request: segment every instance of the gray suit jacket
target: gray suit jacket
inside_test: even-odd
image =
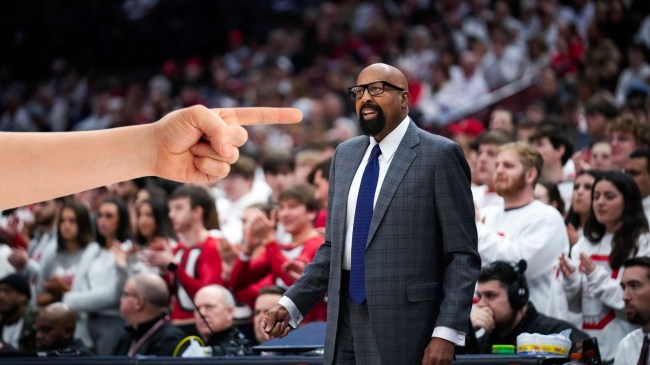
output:
[[[467,333],[474,288],[481,264],[477,248],[477,237],[472,196],[470,189],[470,171],[460,147],[448,139],[421,130],[411,121],[389,167],[375,206],[365,253],[365,271],[367,303],[374,334],[384,364],[419,364],[435,327],[444,326]],[[344,248],[347,199],[351,183],[369,143],[369,137],[361,136],[342,143],[335,152],[330,173],[329,203],[327,219],[326,241],[320,248],[311,264],[307,266],[302,276],[286,294],[304,315],[326,292],[328,296],[328,312],[324,364],[330,364],[333,358],[338,323],[342,264]]]

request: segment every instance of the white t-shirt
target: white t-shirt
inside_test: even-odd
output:
[[[22,331],[24,319],[20,318],[16,323],[9,325],[4,325],[2,328],[2,339],[5,343],[10,345],[16,349],[19,349],[19,345],[20,335]]]
[[[553,296],[551,289],[551,278],[554,264],[559,256],[563,253],[568,253],[569,247],[568,235],[561,214],[554,208],[539,201],[535,200],[522,207],[506,210],[501,207],[488,207],[484,208],[477,223],[478,239],[478,249],[484,267],[498,260],[517,262],[522,259],[527,260],[527,268],[525,274],[530,290],[530,298],[540,313],[547,314],[554,305],[553,301],[558,300],[563,301],[567,299],[558,296]]]
[[[614,365],[625,365],[636,364],[639,359],[644,339],[644,336],[649,336],[649,334],[644,334],[641,329],[637,329],[628,334],[622,339],[617,348],[614,363]],[[646,358],[646,365],[648,362],[648,358]]]

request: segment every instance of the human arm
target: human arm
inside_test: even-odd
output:
[[[469,182],[470,178],[469,168],[460,147],[455,144],[448,144],[440,152],[441,156],[435,166],[434,183],[435,216],[441,229],[444,260],[443,298],[430,341],[423,356],[422,364],[451,364],[454,355],[455,345],[464,345],[468,322],[467,318],[470,313],[475,284],[481,266],[480,257],[477,250],[477,235],[475,227],[475,211]]]
[[[620,310],[624,309],[623,292],[619,280],[612,278],[611,274],[603,267],[595,264],[593,260],[585,253],[580,253],[581,268],[586,275],[586,286],[589,291],[605,305],[613,309]]]
[[[582,291],[582,284],[580,272],[577,270],[578,264],[574,262],[563,254],[559,258],[559,268],[563,276],[562,285],[568,301],[574,300]],[[579,255],[580,243],[574,247],[574,254]]]
[[[233,290],[240,290],[262,279],[270,273],[270,267],[266,255],[263,253],[255,259],[240,254],[233,266],[231,277],[231,285]]]
[[[229,165],[238,159],[238,147],[245,143],[248,134],[240,125],[272,123],[296,123],[303,117],[298,110],[289,108],[234,108],[210,109],[197,105],[192,107],[174,111],[166,115],[160,120],[151,124],[85,132],[43,133],[0,133],[0,152],[3,167],[0,171],[0,209],[6,209],[73,193],[116,182],[152,175],[181,182],[213,182],[222,178],[229,172]]]
[[[530,205],[520,209],[525,209],[518,217],[511,214],[506,217],[508,224],[520,227],[516,235],[508,237],[507,233],[503,235],[487,223],[478,222],[477,227],[479,240],[478,247],[483,263],[489,263],[500,260],[517,262],[522,259],[526,261],[528,265],[526,272],[527,279],[537,278],[551,273],[553,265],[558,256],[569,249],[568,236],[563,220],[556,210],[540,209],[535,211],[535,219],[526,219],[526,214],[539,207]],[[499,208],[492,208],[484,213],[488,218]],[[529,204],[542,204],[534,201]]]

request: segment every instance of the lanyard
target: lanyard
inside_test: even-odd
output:
[[[132,343],[127,354],[129,356],[134,356],[138,351],[145,343],[163,324],[169,320],[167,315],[158,321],[136,342]]]

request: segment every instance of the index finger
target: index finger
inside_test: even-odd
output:
[[[242,125],[277,124],[289,124],[301,122],[303,115],[299,109],[293,108],[256,107],[246,107],[244,108],[216,108],[211,110],[216,113],[226,122],[233,122]]]

